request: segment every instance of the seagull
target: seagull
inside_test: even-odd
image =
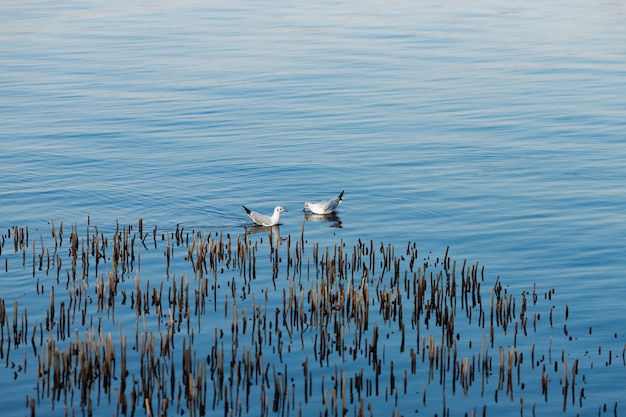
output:
[[[287,210],[280,206],[276,206],[272,215],[272,216],[263,215],[253,211],[244,206],[242,206],[248,215],[252,220],[256,224],[262,226],[274,226],[279,224],[279,218],[281,212],[287,212]]]
[[[343,198],[344,190],[338,196],[334,198],[321,201],[317,203],[305,202],[304,205],[304,211],[308,210],[315,214],[326,214],[333,213],[339,204],[342,202]]]

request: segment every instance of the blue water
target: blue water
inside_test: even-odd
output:
[[[522,2],[400,2],[207,2],[185,1],[173,3],[8,1],[0,7],[0,231],[17,225],[48,234],[48,222],[90,224],[112,231],[116,223],[135,224],[138,219],[172,232],[179,224],[189,229],[237,234],[249,223],[241,204],[269,214],[277,203],[290,210],[281,217],[280,236],[301,236],[303,201],[332,197],[345,189],[345,199],[339,210],[342,229],[306,221],[307,239],[322,246],[372,240],[405,248],[408,241],[415,242],[423,256],[442,257],[448,247],[453,258],[482,264],[491,282],[498,276],[516,295],[536,285],[541,293],[555,289],[553,302],[561,315],[566,303],[573,318],[567,324],[584,340],[568,348],[580,357],[604,344],[620,354],[625,342],[626,192],[626,59],[625,2],[550,1],[534,4]],[[626,398],[624,363],[604,370],[586,390],[587,413]],[[0,404],[21,407],[25,401],[19,385],[17,400],[1,399]],[[12,293],[9,275],[3,274],[2,292]]]

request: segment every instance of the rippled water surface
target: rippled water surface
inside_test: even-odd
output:
[[[176,228],[237,236],[250,223],[240,205],[269,214],[277,203],[290,210],[281,217],[280,237],[300,238],[303,228],[302,202],[331,197],[345,189],[345,198],[338,213],[342,228],[333,223],[304,222],[306,240],[322,247],[370,241],[393,245],[399,254],[412,241],[423,259],[443,258],[447,247],[451,258],[485,266],[486,288],[498,279],[516,297],[535,288],[541,294],[554,292],[546,307],[562,318],[568,308],[567,332],[553,327],[550,339],[577,358],[602,357],[585,363],[584,399],[567,408],[564,414],[621,414],[626,404],[624,349],[626,240],[626,30],[626,2],[608,2],[408,2],[199,2],[89,2],[8,1],[1,4],[0,47],[0,227],[8,243],[8,229],[28,226],[31,239],[50,238],[50,221],[84,231],[88,223],[112,234],[118,224],[142,224],[172,233]],[[4,393],[0,405],[29,413],[25,398],[33,398],[34,359],[25,374],[13,372],[12,361],[21,361],[21,351],[7,359],[6,340],[14,299],[23,306],[34,287],[28,261],[23,268],[10,243],[1,252],[0,295],[11,312],[4,328],[4,365],[0,373]],[[519,399],[494,401],[492,412],[532,414],[532,403],[543,404],[541,392],[520,406]],[[471,406],[491,401],[491,390],[479,401],[449,392],[443,401],[454,410],[471,412]],[[422,404],[413,406],[400,400],[396,408],[404,415],[440,413],[447,405]],[[60,414],[63,407],[51,410],[49,399],[37,408],[37,415]],[[557,394],[546,412],[562,411]],[[317,416],[320,408],[304,408]],[[607,354],[615,360],[605,367]]]

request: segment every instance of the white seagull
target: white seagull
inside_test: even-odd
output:
[[[263,215],[253,211],[244,206],[242,206],[248,215],[255,224],[262,226],[273,226],[279,224],[279,218],[281,212],[287,212],[287,210],[280,206],[276,206],[272,215],[272,216]]]
[[[304,210],[308,210],[314,214],[329,214],[334,212],[338,205],[342,202],[343,198],[344,190],[338,196],[334,198],[321,201],[317,203],[305,202],[304,205]]]

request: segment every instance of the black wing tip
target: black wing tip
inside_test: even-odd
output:
[[[246,213],[250,214],[251,212],[252,211],[245,206],[243,204],[242,206],[246,212]]]
[[[342,191],[338,197],[339,200],[342,200],[343,198],[344,192],[342,189]]]

